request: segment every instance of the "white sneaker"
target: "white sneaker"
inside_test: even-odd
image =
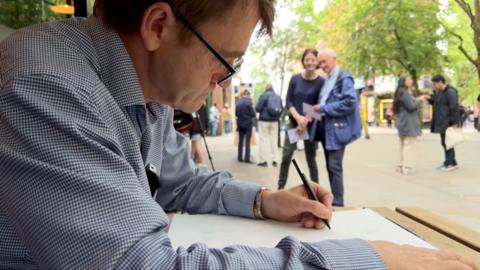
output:
[[[460,167],[457,165],[447,165],[449,166],[445,166],[440,170],[445,172],[457,170]]]
[[[407,174],[412,174],[416,173],[416,170],[414,168],[410,167],[403,167],[402,174],[409,175]]]

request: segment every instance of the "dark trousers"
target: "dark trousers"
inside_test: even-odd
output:
[[[242,128],[238,127],[239,135],[239,139],[238,152],[237,159],[240,161],[250,161],[250,143],[252,131],[252,127],[246,128]],[[243,160],[243,147],[245,141],[245,157]]]
[[[344,206],[344,194],[343,171],[343,160],[345,148],[338,150],[326,150],[326,143],[324,123],[319,121],[317,128],[317,137],[321,143],[324,151],[324,153],[331,189],[334,196],[333,205],[336,206]]]
[[[286,133],[282,155],[282,160],[280,168],[280,173],[278,183],[279,188],[284,188],[286,184],[290,165],[294,152],[297,148],[297,143],[291,144],[289,141],[288,136]],[[318,184],[318,170],[316,161],[316,157],[317,143],[308,141],[309,140],[304,140],[306,158],[310,173],[310,179]]]
[[[445,155],[444,167],[445,166],[452,166],[450,165],[456,166],[457,164],[457,162],[455,158],[455,152],[454,148],[447,150],[445,142],[445,133],[442,133],[440,134],[441,138],[441,144],[444,149]]]

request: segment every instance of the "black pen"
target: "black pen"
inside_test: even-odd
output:
[[[310,185],[307,180],[304,174],[303,173],[300,169],[295,159],[292,159],[292,161],[296,169],[299,174],[305,188],[311,200],[314,200],[320,202],[318,198]],[[322,219],[328,228],[331,229],[329,222],[327,219]]]

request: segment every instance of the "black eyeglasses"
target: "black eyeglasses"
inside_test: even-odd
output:
[[[169,4],[178,20],[198,38],[204,45],[221,63],[226,69],[228,73],[220,80],[216,82],[219,85],[224,82],[228,80],[239,71],[243,62],[243,58],[241,57],[235,59],[233,65],[233,66],[228,63],[200,34],[194,29],[192,25],[187,19],[184,15],[177,11],[173,5],[171,0],[164,1]]]

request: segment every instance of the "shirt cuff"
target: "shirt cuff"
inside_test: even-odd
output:
[[[344,270],[357,269],[387,270],[384,260],[380,256],[367,241],[358,239],[348,239],[346,240],[328,240],[312,244],[313,246],[317,248],[319,252],[319,256],[323,257],[328,269],[340,269]]]
[[[254,214],[253,210],[255,197],[258,190],[262,187],[257,184],[252,182],[248,182],[237,180],[233,180],[226,185],[222,193],[222,199],[224,203],[226,214],[236,216],[246,217],[250,218],[254,218]]]

